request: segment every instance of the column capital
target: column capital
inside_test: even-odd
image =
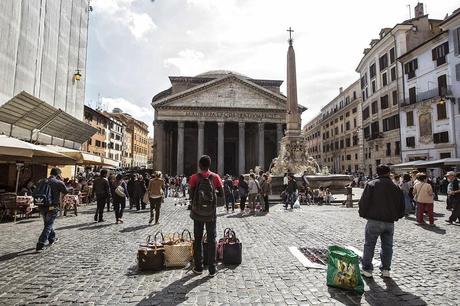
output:
[[[217,123],[218,127],[223,127],[225,123],[224,121],[218,121]]]
[[[162,121],[154,120],[153,123],[154,126],[161,126],[165,123]]]
[[[203,121],[199,121],[197,122],[198,128],[202,129],[203,127],[204,129],[205,122]]]
[[[265,125],[265,123],[263,122],[258,122],[258,124],[259,128],[263,128]]]
[[[184,127],[184,121],[177,121],[178,127],[178,128],[183,129]]]
[[[240,128],[245,128],[245,122],[240,122],[238,123],[239,127]]]

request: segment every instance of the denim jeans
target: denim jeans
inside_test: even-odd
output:
[[[202,243],[204,226],[206,229],[207,239],[208,245],[208,268],[210,272],[215,271],[216,267],[216,221],[210,222],[202,222],[194,220],[194,257],[195,269],[199,271],[203,271],[203,247]]]
[[[39,238],[38,245],[39,247],[43,247],[47,242],[52,243],[53,243],[56,238],[56,236],[55,232],[53,228],[54,222],[58,214],[59,210],[59,209],[55,208],[50,210],[50,208],[48,207],[44,207],[40,209],[40,212],[43,217],[44,223],[44,227],[42,232]]]
[[[126,204],[126,198],[115,198],[114,196],[113,201],[113,205],[116,219],[118,222],[118,220],[123,218],[123,214]]]
[[[381,263],[380,270],[390,270],[392,258],[393,250],[394,223],[372,220],[368,220],[365,229],[365,240],[363,256],[362,261],[362,269],[368,271],[372,271],[373,267],[372,260],[374,256],[374,253],[377,240],[380,236],[381,244],[381,248],[380,255]]]

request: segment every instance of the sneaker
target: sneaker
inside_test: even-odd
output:
[[[123,219],[121,219],[117,220],[121,223],[124,223]]]
[[[119,224],[119,220],[116,220],[115,224]]]
[[[40,244],[37,244],[36,247],[36,253],[40,253],[44,250],[44,246]]]
[[[59,241],[59,238],[56,237],[54,240],[49,240],[49,246],[51,246],[55,244]]]
[[[154,218],[150,218],[149,222],[147,223],[151,224],[153,222]]]
[[[388,278],[392,277],[390,275],[390,271],[388,270],[382,270],[381,272],[381,276],[384,278]]]
[[[209,276],[214,277],[217,273],[216,267],[209,267]]]
[[[370,278],[372,277],[372,271],[361,270],[361,274],[365,277]]]
[[[198,268],[194,268],[193,267],[192,272],[197,275],[201,275],[203,272],[202,268],[201,270],[196,269]]]

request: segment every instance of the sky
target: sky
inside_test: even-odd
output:
[[[355,70],[371,40],[378,37],[381,28],[390,27],[409,18],[417,2],[400,0],[325,0],[321,1],[299,0],[90,0],[93,10],[90,15],[87,67],[86,104],[94,108],[100,107],[109,111],[117,107],[148,124],[152,134],[154,113],[150,103],[154,95],[170,87],[168,76],[194,76],[205,71],[222,69],[236,71],[252,78],[286,80],[287,28],[292,27],[296,57],[298,101],[309,109],[301,116],[303,125],[318,114],[321,108],[338,95],[340,87],[347,87],[360,77]],[[442,19],[460,6],[458,0],[424,0],[425,12],[435,19]],[[286,92],[284,82],[281,91]]]

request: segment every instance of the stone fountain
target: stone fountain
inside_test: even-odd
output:
[[[345,187],[351,183],[352,177],[348,175],[330,174],[327,168],[321,169],[313,157],[309,157],[304,137],[301,132],[301,120],[299,112],[297,97],[296,72],[295,56],[291,34],[294,31],[289,28],[289,45],[287,55],[287,108],[286,117],[287,129],[285,134],[280,143],[280,149],[279,156],[273,159],[270,171],[272,175],[272,189],[274,194],[280,194],[282,190],[283,179],[284,173],[293,173],[301,186],[301,177],[306,170],[310,186],[313,189],[321,187],[328,188],[334,193],[345,193]]]

